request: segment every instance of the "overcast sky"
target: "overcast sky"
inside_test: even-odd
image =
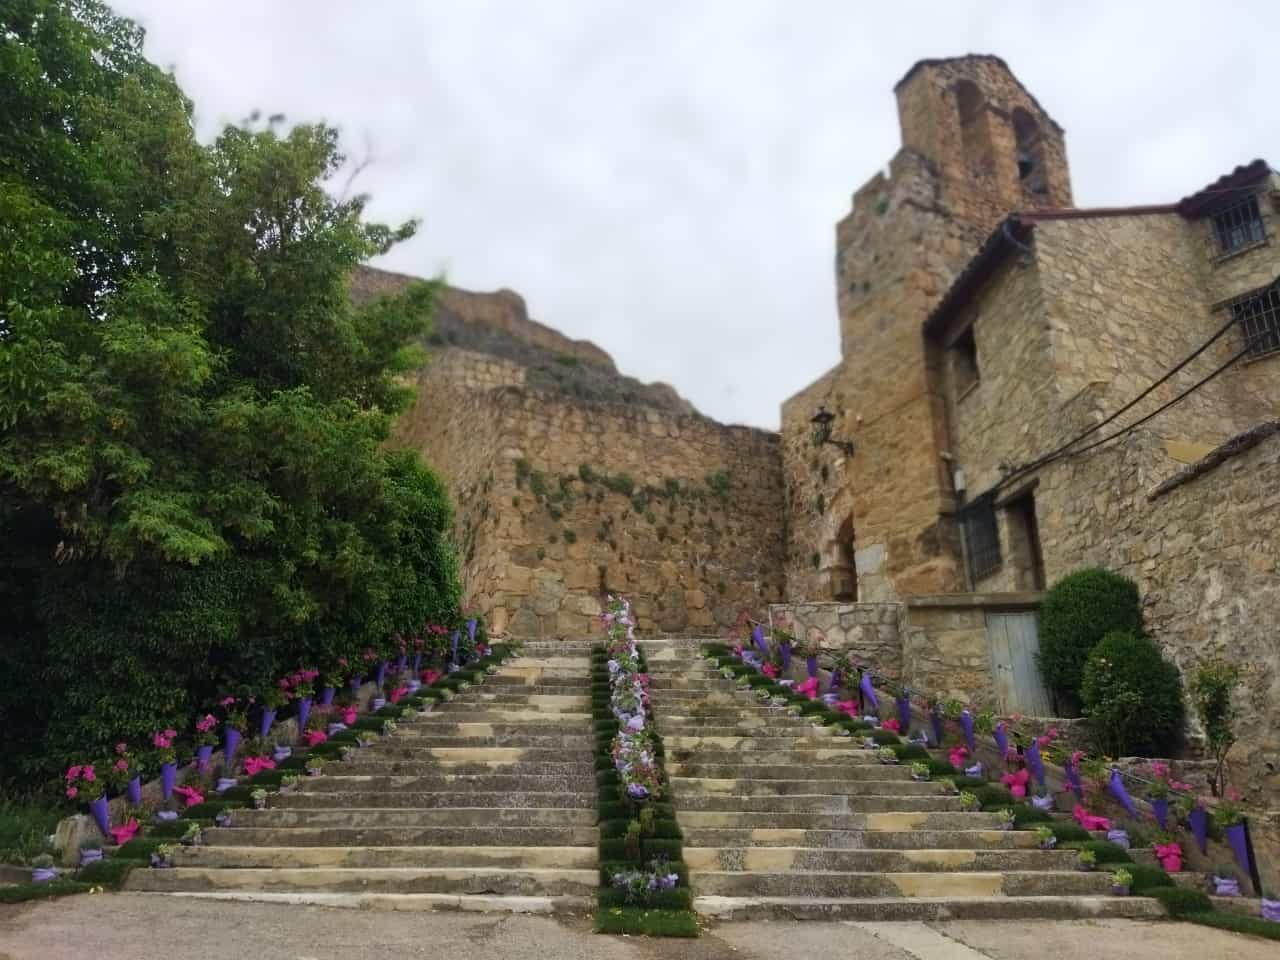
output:
[[[624,373],[672,383],[702,411],[721,420],[776,428],[780,402],[838,361],[832,236],[854,190],[887,162],[899,145],[892,86],[917,58],[998,53],[1066,130],[1077,205],[1172,201],[1258,155],[1280,165],[1280,125],[1275,98],[1280,2],[1130,2],[910,3],[617,0],[274,0],[117,0],[115,6],[148,28],[147,55],[175,72],[194,103],[202,138],[258,109],[297,121],[325,120],[342,128],[351,155],[373,159],[357,186],[372,195],[371,216],[388,221],[421,216],[422,231],[377,264],[479,290],[509,287],[524,295],[535,318],[610,350]]]

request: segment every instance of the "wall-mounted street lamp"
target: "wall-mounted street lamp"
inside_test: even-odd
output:
[[[815,446],[821,446],[827,443],[835,446],[848,456],[852,457],[856,448],[852,442],[831,438],[832,424],[835,419],[835,415],[826,409],[824,405],[820,405],[817,412],[809,421],[813,424],[812,437]]]

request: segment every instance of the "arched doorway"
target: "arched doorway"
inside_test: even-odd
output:
[[[832,539],[828,541],[823,552],[825,562],[822,571],[826,595],[831,600],[839,602],[858,602],[858,585],[855,558],[855,539],[852,515],[846,515]]]

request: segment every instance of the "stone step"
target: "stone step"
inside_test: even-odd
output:
[[[566,652],[562,654],[540,651],[527,651],[505,663],[501,669],[501,673],[515,672],[532,668],[580,671],[584,677],[590,672],[592,662],[589,652],[573,653]]]
[[[959,797],[941,796],[850,795],[804,794],[781,796],[750,796],[729,793],[713,795],[683,792],[675,790],[677,808],[681,811],[783,812],[796,813],[820,813],[829,815],[878,812],[960,811]]]
[[[746,898],[699,896],[694,901],[694,910],[701,915],[724,920],[907,921],[988,920],[1059,920],[1115,918],[1164,918],[1164,909],[1157,900],[1143,897],[1073,896],[967,897],[900,897],[872,898],[752,897]]]
[[[842,749],[840,741],[815,741],[813,748],[803,743],[783,753],[773,754],[763,751],[719,750],[715,749],[667,749],[667,770],[673,770],[678,766],[702,765],[732,767],[746,771],[745,776],[752,776],[755,769],[768,770],[784,766],[817,771],[833,771],[865,769],[890,777],[896,776],[892,771],[903,771],[903,775],[910,777],[909,767],[902,765],[883,765],[878,762],[873,751]]]
[[[526,726],[532,729],[540,730],[547,726],[576,724],[581,728],[589,727],[592,719],[589,710],[585,708],[577,711],[555,708],[532,709],[513,705],[494,705],[492,709],[480,709],[481,705],[471,702],[469,698],[462,697],[413,720],[412,727],[433,727],[459,723],[513,726]]]
[[[690,810],[681,802],[676,818],[684,829],[752,829],[855,830],[897,832],[920,830],[946,831],[993,830],[999,828],[1000,816],[993,813],[969,812],[850,812],[844,813],[800,812],[785,806],[780,811],[704,810]]]
[[[598,841],[598,827],[593,824],[560,826],[551,824],[532,826],[510,826],[496,825],[415,827],[411,826],[371,826],[361,817],[358,826],[282,827],[230,826],[204,832],[204,843],[209,846],[254,846],[353,847],[478,846],[490,843],[507,846],[592,846]]]
[[[229,869],[249,868],[268,869],[337,868],[341,869],[382,868],[460,869],[481,867],[518,870],[543,869],[587,870],[598,866],[595,845],[573,846],[358,846],[354,847],[285,845],[277,846],[236,846],[219,845],[180,847],[174,854],[175,866]]]
[[[827,728],[821,731],[811,728],[807,737],[733,736],[702,736],[664,735],[665,749],[671,754],[703,750],[752,752],[767,751],[775,755],[789,754],[788,758],[803,762],[812,754],[818,759],[827,759],[853,755],[865,755],[869,753],[860,743],[848,738],[825,735]]]
[[[406,751],[405,755],[443,748],[492,747],[552,749],[561,760],[566,755],[591,755],[594,748],[594,736],[589,733],[574,734],[562,733],[533,734],[517,730],[509,733],[466,735],[450,735],[406,727],[397,730],[393,738],[379,746],[382,753],[393,756],[396,748]]]
[[[665,767],[670,776],[683,778],[744,779],[766,782],[803,780],[831,782],[860,781],[910,781],[910,769],[907,765],[888,766],[880,764],[870,757],[864,762],[839,761],[814,764],[771,763],[765,761],[753,763],[743,759],[725,763],[713,763],[700,760],[668,762]]]
[[[280,798],[276,804],[285,809],[414,807],[423,808],[500,808],[588,808],[594,810],[596,803],[596,791],[570,792],[511,792],[489,793],[471,791],[426,793],[406,791],[387,792],[329,791],[321,786],[306,792],[294,792]]]
[[[538,695],[556,695],[589,696],[591,683],[587,676],[541,676],[539,670],[521,673],[510,673],[502,672],[488,677],[482,689],[486,692],[501,693],[507,692]],[[471,693],[474,687],[464,692]]]
[[[494,774],[480,775],[452,774],[400,775],[384,776],[347,774],[346,764],[342,764],[316,781],[316,790],[321,792],[360,793],[380,792],[443,793],[471,791],[490,793],[523,792],[528,793],[595,792],[596,786],[593,772],[543,776],[532,772],[538,765],[528,765],[527,771],[516,774]],[[307,790],[307,780],[294,791],[278,795],[276,799],[282,801]]]
[[[399,759],[386,757],[376,752],[367,750],[357,753],[353,759],[344,762],[333,771],[345,776],[424,776],[440,774],[457,775],[477,775],[534,773],[547,776],[584,776],[591,780],[594,776],[594,763],[589,760],[563,761],[527,761],[520,759],[481,761],[457,761],[426,758],[422,759],[408,758]]]
[[[125,885],[125,890],[154,892],[205,891],[253,891],[274,892],[305,891],[342,892],[429,893],[537,896],[591,896],[598,886],[598,870],[544,869],[523,870],[492,868],[458,869],[397,868],[239,869],[235,868],[176,867],[168,869],[132,870]]]
[[[528,761],[534,763],[563,761],[572,756],[591,756],[594,744],[588,743],[568,751],[558,746],[541,745],[537,746],[502,745],[451,738],[448,743],[440,745],[424,744],[406,745],[408,741],[386,740],[379,747],[373,759],[393,761],[399,759],[426,761],[437,760],[459,763]]]
[[[1026,872],[1013,871],[991,872],[962,871],[940,872],[755,872],[699,870],[693,878],[693,885],[699,896],[848,898],[855,897],[941,897],[1104,896],[1110,891],[1111,872],[1048,871]]]
[[[426,808],[403,806],[360,807],[353,805],[335,809],[274,807],[261,810],[249,809],[235,810],[232,814],[234,826],[255,828],[349,828],[356,824],[363,828],[447,828],[560,827],[587,826],[597,822],[595,807],[562,807],[496,808],[475,806]]]
[[[933,782],[918,782],[908,779],[820,780],[720,779],[671,776],[670,781],[675,792],[681,798],[698,794],[761,797],[786,797],[808,795],[861,797],[872,796],[911,798],[944,796],[941,785]]]
[[[225,902],[245,902],[319,906],[333,909],[382,910],[401,912],[421,912],[438,911],[488,913],[497,912],[548,915],[563,913],[582,915],[590,912],[595,906],[595,896],[535,896],[467,894],[334,893],[308,890],[281,892],[270,892],[254,890],[234,891],[172,891],[145,895]]]
[[[505,687],[499,692],[486,685],[485,689],[478,691],[467,690],[464,698],[437,705],[437,713],[462,708],[468,703],[487,708],[510,705],[539,710],[567,710],[575,712],[589,712],[591,701],[589,695],[567,694],[543,694],[520,692],[507,692]]]
[[[782,714],[764,715],[757,717],[746,715],[739,712],[732,716],[718,717],[696,717],[664,715],[657,723],[665,736],[692,736],[712,732],[717,736],[775,736],[804,737],[812,735],[830,736],[823,732],[824,725],[805,719]]]
[[[491,720],[464,720],[432,714],[407,724],[395,732],[398,737],[406,739],[441,736],[474,738],[478,737],[526,735],[543,737],[562,734],[570,736],[591,736],[591,719],[588,715],[568,716],[547,715],[539,719],[503,719],[499,716]]]
[[[1038,850],[1038,839],[1029,831],[1011,831],[995,829],[917,830],[894,831],[856,829],[748,828],[695,828],[685,825],[685,850],[695,847],[797,847],[836,850],[921,850],[947,848],[962,850]],[[680,814],[681,823],[687,820],[687,815]]]
[[[914,849],[842,849],[781,846],[699,847],[686,842],[682,857],[692,870],[703,871],[770,873],[782,872],[865,873],[1040,871],[1071,872],[1076,861],[1075,851],[1044,851],[1037,849],[918,848]]]

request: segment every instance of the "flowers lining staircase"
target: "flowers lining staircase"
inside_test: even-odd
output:
[[[266,809],[233,809],[229,825],[205,831],[202,845],[176,848],[171,869],[132,871],[127,889],[211,897],[406,909],[460,908],[540,912],[588,907],[598,888],[596,802],[589,710],[588,644],[529,643],[486,682],[433,709],[400,721],[394,732],[271,799]]]

